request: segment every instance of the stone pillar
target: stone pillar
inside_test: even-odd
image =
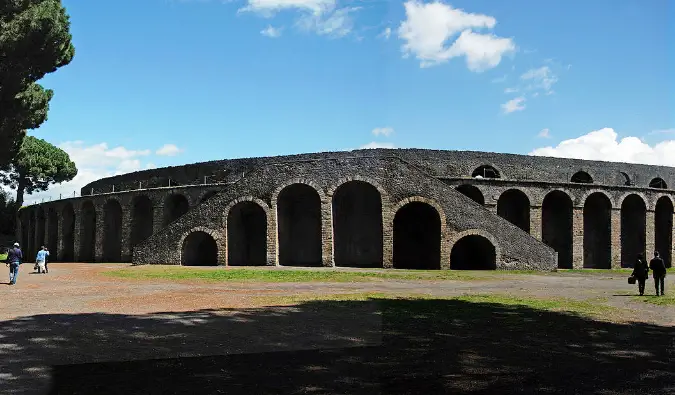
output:
[[[103,262],[103,249],[105,234],[105,225],[104,210],[100,207],[96,207],[96,222],[95,243],[94,262]]]
[[[276,204],[271,207],[270,211],[267,216],[267,238],[266,236],[267,244],[267,266],[279,266],[278,251],[278,233],[277,212],[277,208]]]
[[[573,269],[583,269],[584,253],[584,224],[583,207],[574,207],[573,210],[572,233],[573,249]]]
[[[675,267],[674,263],[673,265],[673,260],[675,260],[675,225],[674,225],[672,226],[671,227],[671,236],[672,234],[671,243],[671,260],[670,262],[666,262],[666,266],[670,264],[671,267]],[[675,215],[674,215],[672,220],[671,224],[675,224]]]
[[[334,267],[335,265],[334,259],[333,240],[332,211],[332,201],[331,197],[327,197],[326,200],[321,202],[322,239],[322,263],[324,267]]]
[[[57,230],[57,240],[56,244],[57,248],[56,255],[56,260],[59,261],[63,261],[64,259],[63,255],[64,247],[64,239],[63,228],[64,224],[63,221],[65,220],[63,216],[61,216],[61,220],[58,225]],[[52,253],[51,250],[50,253]]]
[[[158,204],[153,207],[153,235],[159,232],[163,227],[163,205],[159,204]]]
[[[621,210],[613,208],[611,212],[611,265],[612,269],[617,269],[621,268]]]
[[[382,206],[382,219],[383,241],[383,268],[393,268],[393,225],[395,213],[390,205],[386,204]]]
[[[75,214],[73,218],[74,223],[73,240],[73,246],[74,252],[73,250],[74,262],[81,262],[80,251],[81,249],[80,244],[82,239],[80,234],[81,230],[81,217],[82,213],[78,206],[74,207]]]
[[[496,215],[498,215],[497,204],[485,204],[485,207],[491,212]]]
[[[540,241],[542,240],[542,206],[535,207],[537,206],[532,206],[530,209],[530,234],[535,238]]]
[[[652,258],[655,248],[655,211],[651,210],[647,210],[646,213],[645,241],[645,258],[648,262]]]
[[[121,262],[132,262],[132,252],[130,248],[130,243],[132,220],[131,216],[132,206],[122,207],[122,218],[121,241]]]

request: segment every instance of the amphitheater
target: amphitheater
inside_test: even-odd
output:
[[[410,149],[373,149],[215,161],[141,171],[97,180],[82,188],[81,196],[24,207],[20,210],[17,232],[25,252],[31,257],[42,244],[50,247],[53,262],[129,262],[141,264],[256,266],[306,266],[429,269],[554,270],[558,268],[585,268],[606,269],[632,266],[637,254],[659,251],[670,267],[672,254],[673,208],[675,168],[633,164],[481,152]]]

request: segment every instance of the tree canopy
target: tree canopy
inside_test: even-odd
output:
[[[23,203],[25,193],[30,194],[34,192],[47,190],[51,184],[64,182],[72,180],[77,174],[78,170],[66,152],[44,140],[30,136],[26,136],[19,151],[10,164],[0,168],[2,182],[17,191],[16,203],[19,208]]]
[[[42,87],[37,82],[46,75],[71,62],[75,51],[71,41],[69,18],[60,0],[1,0],[0,5],[0,165],[6,165],[20,149],[26,130],[37,128],[46,120],[50,101],[53,96],[53,91]]]

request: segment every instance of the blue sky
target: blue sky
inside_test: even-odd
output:
[[[82,171],[77,179],[33,198],[63,193],[99,177],[133,170],[217,159],[353,149],[365,146],[411,147],[544,154],[635,161],[675,161],[675,83],[675,62],[673,5],[666,0],[482,1],[424,2],[345,0],[136,0],[96,1],[62,0],[71,18],[76,55],[72,63],[43,79],[44,85],[55,90],[47,123],[30,133],[67,149]]]

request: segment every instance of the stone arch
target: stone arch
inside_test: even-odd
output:
[[[439,205],[429,199],[421,197],[411,197],[404,200],[396,205],[393,223],[393,268],[408,269],[441,269],[442,243],[445,230],[445,215]]]
[[[134,247],[143,241],[147,239],[153,234],[154,214],[154,209],[152,200],[146,195],[136,195],[131,202],[131,230],[129,240],[129,251],[133,254]]]
[[[181,258],[181,265],[186,266],[218,266],[218,244],[212,233],[203,229],[193,229],[191,232],[181,238],[180,244]]]
[[[59,255],[61,261],[69,262],[74,261],[75,257],[74,234],[75,236],[75,214],[72,203],[68,202],[62,209],[61,234],[62,241],[61,250]]]
[[[616,207],[613,197],[603,190],[594,188],[595,189],[588,190],[586,191],[580,196],[579,201],[579,206],[585,206],[586,203],[589,197],[597,193],[603,195],[610,203],[610,207],[612,208]]]
[[[525,192],[515,188],[513,189],[509,189],[501,193],[497,203],[497,214],[529,234],[530,230],[530,200]]]
[[[495,238],[488,233],[477,229],[474,229],[461,232],[454,236],[450,256],[450,270],[496,270],[497,264],[500,260],[501,254],[500,248]]]
[[[277,233],[279,264],[286,266],[322,266],[322,237],[321,196],[315,187],[304,182],[290,183],[274,194],[277,214]]]
[[[187,196],[183,194],[178,193],[174,193],[167,196],[164,201],[163,219],[162,223],[163,227],[165,227],[189,211],[190,203]]]
[[[650,200],[643,192],[637,191],[630,191],[632,192],[627,192],[620,196],[617,201],[616,208],[621,208],[625,199],[632,195],[636,195],[640,197],[643,201],[648,209],[654,209],[647,204]]]
[[[673,221],[674,209],[672,201],[669,196],[662,196],[656,201],[655,214],[655,250],[658,251],[667,267],[672,267],[672,241]]]
[[[542,241],[555,250],[558,254],[558,268],[573,269],[573,202],[570,196],[563,191],[555,190],[548,193],[544,198],[542,205]]]
[[[220,191],[216,190],[209,190],[202,194],[202,195],[199,200],[200,203],[203,203],[207,201],[216,195]]]
[[[577,172],[573,174],[570,180],[573,183],[579,183],[590,184],[594,182],[593,178],[588,172],[584,171],[577,171]]]
[[[496,166],[489,164],[483,164],[474,169],[471,175],[472,178],[480,177],[483,178],[502,178],[502,174],[500,170]]]
[[[79,243],[79,261],[89,261],[93,262],[95,260],[96,228],[96,217],[97,215],[95,207],[91,200],[87,200],[82,203],[80,210],[81,214],[80,216]]]
[[[604,192],[594,192],[587,197],[584,202],[583,213],[583,268],[603,268],[607,269],[611,268],[611,222],[612,204],[610,199]]]
[[[622,199],[621,210],[621,267],[633,267],[638,254],[643,254],[645,259],[649,257],[644,256],[646,248],[646,212],[647,208],[645,202],[642,197],[636,194],[631,194]]]
[[[466,196],[478,203],[484,206],[485,202],[484,196],[479,188],[473,185],[468,184],[457,185],[456,190]]]
[[[52,261],[56,261],[58,254],[59,221],[59,216],[57,212],[56,207],[50,207],[47,211],[47,247],[49,250],[50,255],[49,260]]]
[[[320,198],[322,202],[323,201],[327,200],[327,197],[323,190],[318,183],[310,179],[304,178],[294,178],[282,183],[278,185],[275,189],[272,194],[272,203],[278,202],[279,194],[286,188],[294,184],[304,184],[313,188]],[[344,182],[353,180],[351,179],[347,179]],[[333,193],[337,187],[336,187],[332,189]],[[354,178],[360,178],[359,176]]]
[[[36,222],[37,220],[36,231],[36,236],[35,247],[33,252],[36,254],[39,249],[45,245],[46,216],[44,208],[41,206],[39,206],[37,211]]]
[[[228,206],[226,210],[227,256],[227,265],[232,266],[254,266],[267,265],[267,242],[269,210],[266,204],[254,198],[242,198],[236,200]]]
[[[104,262],[121,262],[121,250],[123,219],[123,214],[121,205],[119,201],[115,199],[108,199],[103,207],[103,215],[104,219],[103,228],[103,253],[102,257]]]
[[[350,180],[337,187],[332,195],[333,242],[335,266],[352,267],[383,267],[383,223],[382,210],[383,206],[382,195],[379,189],[369,182],[358,180]]]
[[[654,178],[650,181],[649,186],[650,188],[663,189],[668,189],[667,186],[666,182],[661,178],[659,177],[655,177],[657,178]]]

